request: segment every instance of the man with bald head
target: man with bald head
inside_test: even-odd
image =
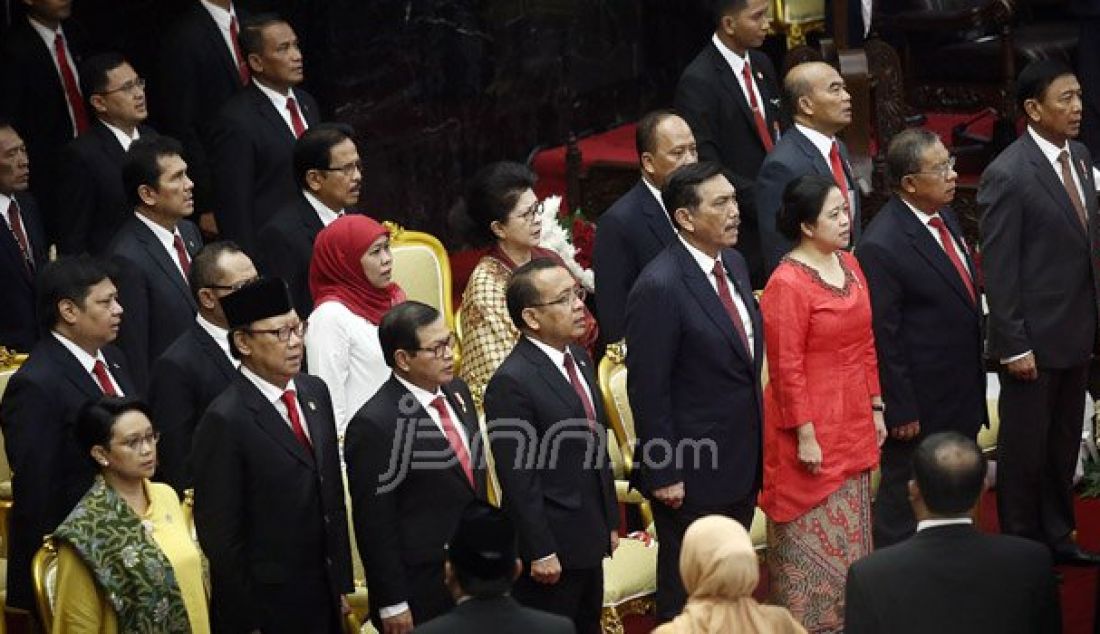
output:
[[[596,284],[600,291],[597,297],[597,318],[605,341],[612,342],[622,339],[625,333],[625,313],[626,299],[635,280],[648,263],[675,238],[675,230],[663,205],[660,192],[669,174],[679,166],[698,162],[698,152],[695,138],[686,121],[672,110],[657,110],[644,115],[637,124],[636,141],[641,177],[637,185],[618,200],[600,217],[593,256]]]
[[[845,144],[835,136],[851,122],[851,98],[839,73],[831,66],[822,62],[810,62],[797,65],[789,71],[784,81],[784,89],[793,112],[795,124],[776,145],[761,166],[754,193],[765,266],[769,275],[793,245],[777,231],[776,220],[781,204],[783,192],[789,182],[804,174],[814,173],[833,178],[847,199],[853,233],[851,243],[855,244],[861,232],[859,197]]]

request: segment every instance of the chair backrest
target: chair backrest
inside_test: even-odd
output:
[[[57,593],[57,564],[58,552],[51,536],[46,536],[43,544],[33,557],[32,564],[32,581],[40,622],[46,634],[51,632],[53,620],[53,614]]]
[[[622,477],[628,477],[633,463],[633,453],[636,436],[633,417],[630,407],[627,389],[627,372],[625,361],[627,352],[625,343],[619,342],[608,346],[598,366],[598,381],[601,395],[622,464],[615,467],[617,471],[621,469]]]
[[[448,328],[454,328],[454,313],[452,303],[452,285],[449,258],[441,242],[431,234],[408,230],[393,222],[387,221],[383,224],[391,231],[391,250],[394,259],[393,280],[403,288],[408,298],[433,306],[443,314]]]

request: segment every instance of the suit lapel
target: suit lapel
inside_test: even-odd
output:
[[[88,397],[92,399],[97,399],[103,395],[103,391],[90,374],[87,369],[83,367],[73,354],[68,351],[52,334],[46,334],[46,339],[49,343],[48,351],[64,377]],[[130,394],[118,376],[114,376],[125,393]],[[116,367],[118,364],[110,364]]]
[[[315,466],[315,460],[298,440],[291,428],[274,406],[246,376],[239,375],[237,379],[246,402],[258,427],[299,461],[306,465],[311,467]]]
[[[727,92],[727,98],[731,99],[738,107],[751,129],[755,132],[756,128],[755,118],[752,113],[751,107],[741,86],[740,81],[735,75],[734,71],[713,42],[711,43],[712,57],[717,75],[720,79],[720,82]],[[757,141],[763,148],[763,142],[754,134]]]
[[[318,400],[310,386],[301,381],[295,381],[296,396],[301,411],[305,419],[304,423],[309,430],[310,443],[316,465],[324,464],[329,458],[324,452],[327,445],[323,440],[331,430],[335,429],[333,421],[322,412],[323,401]]]
[[[587,352],[578,346],[572,345],[571,351],[581,374],[587,385],[597,419],[601,424],[607,420],[604,411],[601,394],[599,390],[598,383],[591,364],[587,358]]]
[[[735,327],[731,321],[714,288],[690,253],[680,244],[675,244],[675,249],[685,284],[707,316],[722,333],[735,351],[748,363],[748,353],[734,329]],[[733,279],[727,268],[727,278]]]
[[[731,258],[723,255],[722,262],[734,291],[740,296],[746,308],[753,326],[753,338],[750,343],[753,347],[753,360],[758,367],[762,364],[763,350],[763,326],[756,299],[751,290],[751,284],[742,284],[732,270],[729,263]]]
[[[235,84],[240,84],[240,77],[236,62],[227,46],[226,42],[212,16],[206,11],[197,5],[193,8],[200,15],[203,33],[207,46],[217,51],[224,72],[229,75]]]
[[[757,88],[762,99],[761,108],[764,113],[768,128],[774,140],[778,141],[779,131],[780,99],[778,95],[771,93],[771,87],[774,81],[770,72],[765,74],[764,69],[771,65],[760,61],[766,55],[760,51],[749,49],[748,55],[752,64],[752,70]]]
[[[2,251],[5,257],[11,261],[11,268],[20,272],[20,278],[29,286],[33,286],[33,277],[31,271],[28,270],[24,260],[22,251],[15,239],[14,235],[9,225],[0,220],[0,251]],[[32,252],[36,246],[32,241]]]
[[[653,195],[645,183],[640,180],[636,187],[642,202],[641,206],[643,215],[650,230],[653,234],[658,244],[663,248],[675,239],[675,234],[668,216],[661,205]]]
[[[459,422],[463,427],[467,441],[468,452],[474,479],[474,484],[471,488],[476,494],[482,495],[485,484],[485,475],[480,466],[482,462],[480,455],[482,451],[480,429],[476,411],[471,406],[452,385],[444,385],[440,388],[451,408],[459,418]],[[453,471],[460,476],[463,482],[470,486],[470,482],[460,464],[456,461]]]
[[[1058,205],[1066,219],[1079,231],[1082,238],[1087,238],[1085,231],[1071,202],[1059,175],[1055,173],[1053,165],[1049,162],[1039,146],[1031,137],[1029,132],[1025,132],[1023,136],[1025,140],[1024,146],[1027,150],[1028,156],[1037,178],[1047,192]],[[1082,180],[1082,186],[1087,181]]]
[[[521,336],[516,348],[536,368],[539,375],[547,387],[561,399],[574,413],[578,413],[577,417],[582,419],[586,416],[583,405],[573,387],[565,377],[563,370],[559,370],[545,353],[540,350],[524,336]]]
[[[795,136],[796,144],[812,163],[816,173],[825,176],[832,177],[832,170],[825,158],[809,138],[804,135],[797,128],[793,126],[788,134]]]
[[[99,119],[95,119],[89,131],[94,137],[102,153],[109,160],[116,165],[121,166],[126,156],[126,151],[122,146],[112,131]]]
[[[257,110],[258,114],[272,126],[274,132],[280,136],[285,138],[289,143],[293,143],[296,139],[292,131],[275,107],[271,100],[254,85],[250,85],[253,102]],[[299,102],[299,109],[303,108]]]
[[[901,199],[894,198],[891,202],[890,212],[894,214],[917,254],[929,264],[962,301],[972,310],[976,309],[974,301],[944,249],[931,235],[928,230],[904,203]]]
[[[129,220],[134,227],[135,234],[152,260],[156,263],[170,282],[183,296],[189,304],[193,304],[193,299],[180,269],[170,257],[164,247],[150,229],[135,217]]]
[[[192,328],[200,349],[210,358],[212,362],[219,370],[223,378],[229,381],[233,379],[236,374],[236,369],[230,361],[226,357],[224,352],[215,340],[201,327],[197,324],[193,324]]]

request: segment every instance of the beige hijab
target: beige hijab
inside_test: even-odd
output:
[[[713,515],[700,518],[691,524],[684,536],[680,559],[680,571],[688,597],[686,605],[679,616],[655,630],[655,634],[723,634],[727,633],[762,634],[805,634],[805,629],[783,608],[758,604],[751,596],[759,580],[759,564],[748,533],[739,523],[728,517]]]

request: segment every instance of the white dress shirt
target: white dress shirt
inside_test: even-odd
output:
[[[973,525],[972,519],[968,517],[961,518],[953,518],[931,519],[921,520],[918,524],[916,529],[917,533],[928,529],[951,525]]]
[[[64,94],[64,86],[55,46],[56,35],[61,33],[66,56],[77,86],[79,87],[79,77],[77,65],[74,59],[66,36],[60,23],[56,31],[40,23],[28,15],[28,20],[33,29],[41,37],[45,44],[51,60],[58,74],[58,79],[61,84]],[[66,97],[65,101],[73,126],[73,137],[77,136],[78,132],[76,125],[76,119],[69,101]]]
[[[322,303],[310,314],[305,340],[307,360],[310,373],[323,379],[329,387],[338,437],[343,438],[350,419],[375,393],[390,376],[391,370],[385,361],[378,337],[378,326],[355,314],[339,301],[330,300]]]
[[[938,213],[930,215],[917,208],[904,199],[899,197],[906,206],[908,207],[929,233],[940,247],[947,251],[941,240],[939,231],[929,224],[932,219],[941,217]],[[965,249],[954,236],[951,236],[951,240],[960,259],[964,267],[973,275],[973,273],[964,255],[967,251]]]
[[[1063,183],[1061,164],[1059,160],[1059,156],[1062,151],[1069,153],[1070,169],[1071,176],[1079,197],[1083,204],[1086,198],[1083,194],[1083,190],[1074,160],[1073,154],[1071,153],[1068,140],[1064,143],[1062,147],[1057,147],[1042,137],[1033,130],[1031,126],[1028,126],[1027,130],[1051,166],[1059,183]]]
[[[310,192],[303,189],[302,194],[315,211],[323,226],[326,227],[329,225],[344,213],[343,209],[337,210],[333,210],[323,203]]]
[[[746,99],[746,103],[751,105],[753,101],[752,95],[755,95],[755,99],[762,116],[764,115],[764,102],[755,80],[755,72],[752,76],[752,80],[747,85],[744,79],[744,66],[749,63],[747,50],[743,58],[723,44],[716,34],[712,36],[712,41],[721,55],[729,65]]]
[[[235,46],[232,39],[230,27],[231,19],[236,17],[235,10],[232,3],[231,3],[228,11],[217,5],[207,0],[200,0],[200,4],[206,9],[215,23],[229,51],[231,59],[238,63],[244,61],[237,59]]]
[[[170,231],[139,212],[135,212],[135,216],[151,230],[168,255],[170,260],[175,264],[177,269],[186,281],[187,276],[183,269],[177,252],[174,245],[174,238],[178,235],[182,238],[177,227],[174,231]]]
[[[130,145],[140,137],[140,133],[137,126],[134,127],[133,136],[128,135],[121,129],[113,125],[102,119],[98,120],[112,132],[124,150],[125,151],[129,151]]]
[[[234,358],[230,352],[229,341],[229,331],[211,322],[203,317],[201,313],[196,313],[196,322],[217,344],[235,369],[240,366],[240,361]]]
[[[654,197],[663,211],[665,218],[673,228],[675,232],[676,227],[668,213],[665,207],[660,190],[647,179],[643,177],[641,180],[645,186]]]
[[[746,306],[731,277],[727,272],[727,282],[733,302],[745,331],[749,344],[748,354],[750,358],[754,358],[753,324]],[[721,258],[712,258],[687,242],[682,236],[678,235],[679,239],[702,270],[706,279],[717,295],[718,291],[717,281],[713,271],[715,262]]]
[[[125,394],[117,380],[113,375],[111,371],[111,366],[105,358],[101,350],[97,350],[96,355],[90,355],[75,343],[59,333],[55,331],[51,332],[57,340],[72,354],[91,377],[97,386],[101,386],[98,379],[93,372],[96,361],[102,362],[105,366],[108,377],[115,391],[118,396],[124,396]]]
[[[296,390],[293,378],[288,382],[285,388],[280,388],[264,379],[242,364],[239,371],[256,386],[267,401],[271,403],[287,425],[291,432],[294,432],[286,404],[282,399],[284,392],[290,390]],[[296,397],[294,405],[305,436],[312,441],[308,423],[299,403]]]
[[[551,361],[565,379],[568,384],[573,385],[564,364],[565,355],[565,351],[558,350],[533,337],[524,334],[525,338],[548,356]],[[573,361],[576,368],[578,378],[594,409],[595,407],[595,402],[590,388],[587,383],[581,370],[582,362],[574,357]]]
[[[271,102],[277,112],[285,122],[291,132],[294,133],[294,127],[287,106],[288,97],[294,97],[296,105],[301,118],[304,129],[308,129],[309,127],[301,102],[292,90],[288,90],[287,94],[281,94],[265,85],[260,79],[254,78],[252,82]]]

